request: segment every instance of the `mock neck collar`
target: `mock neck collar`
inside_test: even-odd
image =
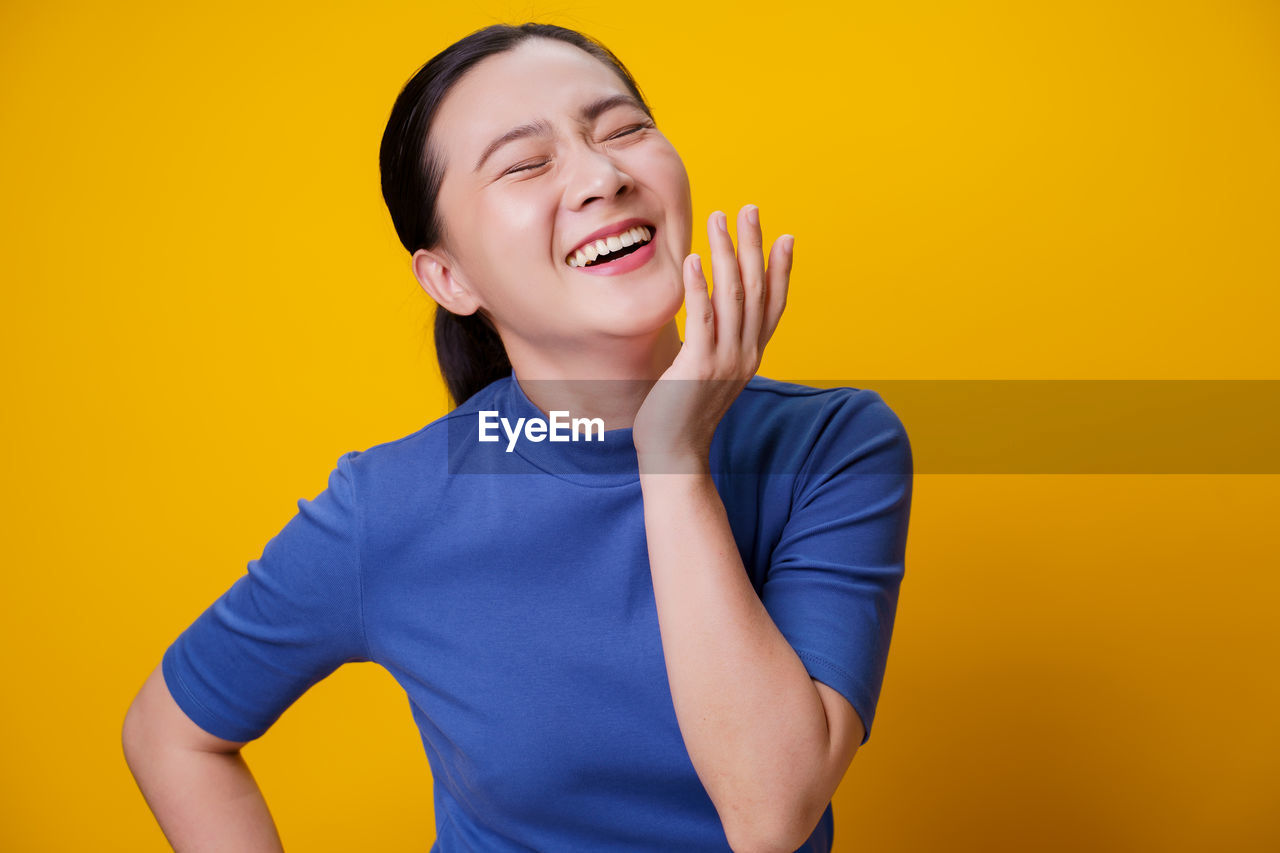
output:
[[[585,485],[603,486],[622,485],[639,481],[638,463],[631,427],[603,431],[603,441],[597,432],[591,431],[590,440],[581,432],[576,441],[551,441],[549,435],[540,441],[529,440],[522,429],[510,455],[505,453],[509,438],[500,426],[501,442],[484,446],[508,456],[517,455],[539,470]],[[498,382],[492,400],[492,408],[513,427],[522,418],[550,422],[550,417],[531,401],[512,370],[506,378]],[[561,424],[572,423],[568,419],[580,416],[570,411],[568,416],[560,415]],[[572,427],[561,426],[561,433],[572,435]]]

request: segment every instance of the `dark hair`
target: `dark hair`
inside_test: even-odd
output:
[[[381,189],[399,239],[410,253],[436,246],[446,234],[437,209],[437,197],[443,178],[444,166],[438,151],[429,142],[429,127],[445,96],[469,69],[488,56],[504,52],[531,38],[555,39],[574,45],[612,68],[652,119],[652,113],[636,82],[620,60],[605,45],[577,31],[549,24],[527,23],[519,25],[495,24],[476,31],[447,47],[423,65],[405,85],[393,105],[380,145]],[[441,372],[455,407],[490,383],[509,374],[512,367],[500,336],[482,309],[470,315],[456,315],[437,304],[434,323],[435,344]]]

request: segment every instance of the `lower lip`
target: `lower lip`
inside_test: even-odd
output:
[[[656,231],[654,231],[653,238],[649,242],[639,249],[620,259],[606,264],[581,267],[573,267],[577,271],[590,275],[609,276],[623,274],[639,268],[655,255]]]

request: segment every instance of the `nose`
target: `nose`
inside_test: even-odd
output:
[[[577,209],[598,198],[609,199],[624,195],[634,188],[634,180],[615,158],[588,145],[581,145],[573,155],[573,164],[567,186],[567,200],[571,209]]]

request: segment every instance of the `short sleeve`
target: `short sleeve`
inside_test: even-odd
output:
[[[875,391],[853,390],[822,416],[827,419],[794,482],[792,510],[774,549],[762,589],[763,604],[812,677],[832,687],[847,698],[865,725],[864,743],[868,741],[884,675],[903,573],[913,478],[911,447],[902,422]]]
[[[266,545],[260,557],[249,561],[247,571],[174,640],[162,657],[162,672],[173,699],[198,726],[217,737],[244,742],[259,738],[302,693],[346,662],[368,660],[361,610],[359,517],[351,462],[359,450],[342,455],[324,490],[312,500],[298,499],[298,512]]]

